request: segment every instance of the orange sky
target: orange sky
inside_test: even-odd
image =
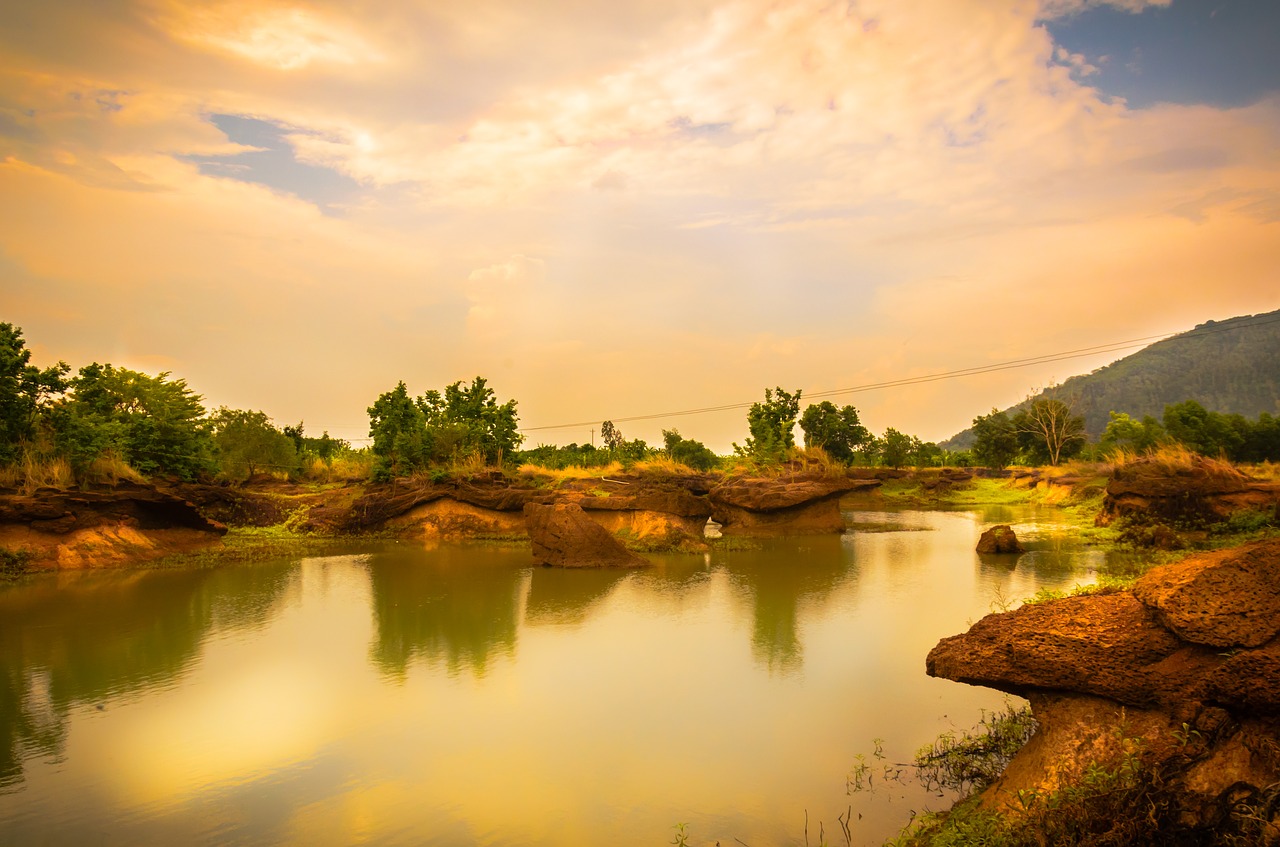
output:
[[[1280,308],[1280,96],[1229,107],[1207,103],[1131,105],[1095,87],[1095,60],[1057,46],[1046,23],[1079,12],[1085,0],[937,0],[933,2],[537,2],[167,2],[163,0],[8,4],[0,19],[0,316],[22,327],[38,363],[99,361],[185,377],[210,405],[262,409],[277,420],[352,438],[367,435],[366,406],[401,379],[416,393],[483,374],[531,427],[757,400],[766,386],[828,390],[1187,329],[1199,322]],[[931,440],[946,438],[994,406],[1007,406],[1045,383],[1102,365],[1114,355],[848,397],[875,432],[891,425]],[[656,441],[670,425],[720,451],[747,435],[742,411],[623,425],[624,435]],[[584,428],[540,433],[530,441],[586,441]]]

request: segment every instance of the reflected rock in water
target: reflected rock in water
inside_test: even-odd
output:
[[[216,570],[92,572],[62,574],[0,591],[0,785],[20,779],[23,759],[38,755],[57,756],[64,747],[68,714],[77,704],[101,704],[118,696],[167,684],[184,671],[213,627],[238,628],[260,625],[271,616],[294,565],[281,564]]]
[[[433,666],[443,666],[452,677],[465,668],[482,677],[494,655],[514,655],[521,602],[529,562],[527,553],[442,547],[430,550],[417,547],[384,552],[370,557],[370,578],[377,633],[371,649],[372,660],[386,673],[402,677],[411,663],[419,659]]]
[[[532,573],[525,611],[525,622],[532,626],[545,625],[578,625],[586,621],[592,610],[600,604],[627,575],[624,571],[609,569],[595,569],[569,570],[553,568],[535,568]]]

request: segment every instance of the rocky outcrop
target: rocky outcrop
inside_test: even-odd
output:
[[[623,567],[641,567],[649,565],[646,560],[626,550],[614,536],[589,518],[581,507],[575,504],[542,505],[531,503],[525,506],[523,512],[531,543],[534,559],[541,564],[568,568]]]
[[[183,552],[218,543],[227,527],[204,516],[193,503],[147,484],[122,483],[109,489],[88,491],[43,489],[31,495],[0,495],[0,548],[25,551],[36,568],[73,568],[96,567],[149,559],[176,552]]]
[[[1064,757],[1077,772],[1091,760],[1104,761],[1126,734],[1142,738],[1146,754],[1157,757],[1185,754],[1191,732],[1205,744],[1190,767],[1184,770],[1189,816],[1204,815],[1238,781],[1262,787],[1280,781],[1280,750],[1276,734],[1280,724],[1280,539],[1270,539],[1152,569],[1130,591],[1071,597],[985,617],[964,634],[944,639],[926,657],[928,674],[1029,697],[1041,729],[996,784],[987,789],[982,802],[999,806],[1020,788],[1056,788]]]
[[[342,510],[315,507],[308,518],[318,528],[333,527],[337,532],[354,533],[390,529],[404,533],[418,529],[433,538],[521,535],[525,505],[575,504],[597,523],[645,548],[686,548],[704,545],[704,528],[709,517],[725,526],[725,534],[766,535],[785,533],[840,532],[845,528],[838,501],[843,493],[879,486],[879,480],[803,474],[777,478],[722,479],[712,475],[696,474],[658,478],[624,475],[618,477],[567,481],[556,487],[537,487],[521,480],[498,476],[460,482],[393,484],[372,487]]]
[[[784,531],[791,533],[818,533],[841,532],[845,526],[839,503],[840,497],[847,493],[873,489],[880,484],[878,480],[851,478],[847,476],[830,477],[813,474],[773,478],[735,478],[724,481],[709,491],[712,519],[721,526],[724,535],[769,535]]]
[[[1186,522],[1222,520],[1234,512],[1246,509],[1265,510],[1280,510],[1280,484],[1253,479],[1229,464],[1192,454],[1183,462],[1175,464],[1156,457],[1145,458],[1117,466],[1112,473],[1098,520],[1103,526],[1118,518],[1136,517],[1144,521]]]
[[[990,528],[982,533],[977,544],[976,551],[981,554],[1017,554],[1026,552],[1010,525],[998,525]]]

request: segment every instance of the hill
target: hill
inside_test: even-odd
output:
[[[1057,389],[1058,396],[1074,398],[1076,413],[1084,415],[1088,437],[1096,441],[1106,426],[1111,411],[1124,412],[1138,419],[1147,414],[1160,418],[1166,405],[1192,399],[1211,411],[1240,414],[1253,419],[1263,413],[1280,414],[1280,310],[1268,313],[1207,322],[1189,331],[1167,338],[1091,373],[1070,378]],[[967,449],[973,442],[973,431],[968,428],[940,444],[945,450]],[[1013,413],[1024,404],[1019,404],[1005,411]]]

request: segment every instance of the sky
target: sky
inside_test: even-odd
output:
[[[820,393],[1183,331],[1205,321],[1280,309],[1280,6],[1275,0],[749,0],[543,1],[52,0],[36,3],[0,2],[0,319],[22,327],[36,364],[101,362],[184,378],[209,405],[262,410],[278,422],[355,440],[368,436],[367,406],[402,380],[414,395],[481,374],[504,401],[515,397],[528,444],[587,442],[605,418],[653,444],[671,426],[721,452],[747,435],[744,409],[634,421],[626,418],[760,400],[766,386]],[[1125,349],[974,376],[830,396],[858,408],[866,425],[941,441],[989,410],[1131,352]]]

